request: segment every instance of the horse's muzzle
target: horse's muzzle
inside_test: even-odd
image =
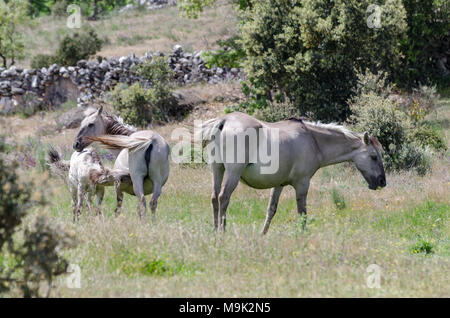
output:
[[[380,175],[377,179],[378,183],[378,186],[382,188],[386,186],[386,179],[384,175]]]
[[[77,141],[74,141],[73,145],[73,149],[77,151],[79,151],[83,150],[84,146],[82,142],[79,140],[75,140]]]

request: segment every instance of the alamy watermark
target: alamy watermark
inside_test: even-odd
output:
[[[278,171],[280,162],[279,158],[280,154],[279,129],[275,128],[268,129],[264,127],[258,128],[228,128],[223,131],[217,127],[206,129],[202,129],[202,121],[194,121],[194,135],[186,128],[178,128],[172,131],[171,140],[178,142],[172,147],[171,154],[171,159],[176,163],[200,163],[205,162],[209,164],[214,163],[241,163],[256,164],[259,168],[261,174],[273,174]]]
[[[69,264],[67,271],[68,274],[66,278],[66,284],[67,288],[72,289],[77,289],[81,288],[81,270],[79,265],[75,264]]]
[[[382,270],[380,266],[376,264],[372,264],[367,267],[366,272],[367,273],[369,274],[366,279],[366,283],[367,287],[372,289],[374,288],[378,289],[381,288],[381,274]]]
[[[367,27],[371,29],[377,29],[381,28],[381,13],[382,11],[380,6],[375,4],[370,4],[367,8],[366,13],[370,14],[366,20]]]
[[[70,14],[67,19],[66,23],[67,27],[72,29],[75,28],[81,28],[82,20],[81,12],[81,8],[77,5],[75,4],[71,4],[67,7],[66,12]]]

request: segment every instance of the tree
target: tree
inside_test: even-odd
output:
[[[428,0],[424,1],[410,0],[403,0],[407,15],[407,20],[408,26],[406,35],[402,41],[402,67],[397,70],[396,77],[397,81],[403,85],[414,85],[434,82],[446,76],[450,79],[450,5],[448,0]]]
[[[203,12],[204,8],[211,6],[218,1],[216,0],[178,0],[178,6],[179,10],[187,16],[191,18],[198,18],[199,13]],[[235,5],[240,10],[244,10],[248,8],[251,8],[253,0],[227,0],[231,3]]]
[[[379,70],[393,71],[399,64],[399,42],[406,30],[405,13],[401,0],[378,1],[381,14],[381,27],[370,27],[368,21],[371,17],[367,10],[373,1],[369,0],[261,0],[253,2],[252,8],[245,11],[241,28],[242,45],[246,56],[244,66],[250,79],[249,86],[262,92],[263,98],[284,100],[286,96],[301,112],[314,118],[329,121],[343,121],[350,113],[347,102],[357,81],[356,72],[367,68],[375,73]]]
[[[3,67],[7,67],[8,61],[10,66],[15,64],[16,60],[23,57],[24,46],[22,36],[19,30],[19,26],[26,23],[28,20],[27,13],[28,3],[24,0],[11,0],[7,2],[0,0],[0,57],[2,60]]]

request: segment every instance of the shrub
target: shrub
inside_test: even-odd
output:
[[[367,0],[348,0],[344,1],[316,0],[295,1],[287,0],[262,0],[252,2],[252,9],[245,12],[241,28],[242,34],[241,42],[246,56],[244,64],[249,78],[253,80],[249,85],[264,92],[259,96],[273,101],[273,95],[277,93],[288,97],[303,115],[310,111],[314,119],[343,121],[350,113],[347,102],[357,81],[356,69],[368,68],[372,70],[379,69],[389,71],[395,68],[399,61],[399,42],[406,29],[405,12],[401,0],[378,1],[382,11],[381,29],[367,27],[368,14],[366,10],[373,1]]]
[[[56,1],[52,7],[51,12],[53,17],[55,17],[59,18],[68,16],[67,9],[69,2],[66,0],[59,0],[61,1]]]
[[[426,125],[422,125],[413,130],[410,136],[412,140],[416,142],[423,147],[429,146],[430,147],[437,151],[441,151],[443,152],[447,150],[447,147],[444,139],[433,127]]]
[[[337,209],[342,210],[340,209],[345,209],[346,205],[345,198],[342,194],[338,189],[334,187],[332,190],[332,195],[333,201]]]
[[[353,113],[350,118],[349,121],[357,131],[363,132],[366,131],[378,138],[384,149],[383,158],[384,163],[387,170],[405,170],[414,169],[422,176],[431,169],[431,155],[430,151],[413,141],[410,135],[412,126],[406,115],[396,107],[393,101],[387,97],[379,96],[372,92],[354,99],[350,106]]]
[[[149,100],[149,93],[143,88],[139,82],[137,82],[130,86],[120,84],[116,86],[112,93],[112,103],[115,110],[127,123],[138,126],[147,126],[152,120],[152,111]]]
[[[239,41],[240,38],[236,35],[235,35],[225,40],[218,40],[217,45],[222,48],[214,52],[204,52],[202,55],[203,60],[204,60],[209,68],[213,66],[233,68],[239,68],[241,65],[241,63],[245,56],[245,54]]]
[[[57,64],[58,63],[58,59],[57,57],[53,55],[43,54],[38,54],[32,58],[31,63],[31,68],[36,69],[42,69],[43,67],[47,68],[52,65],[56,63]]]
[[[179,108],[176,100],[173,94],[173,88],[171,81],[173,78],[174,74],[167,61],[164,57],[155,57],[151,60],[147,60],[137,66],[135,70],[137,74],[147,81],[148,86],[149,102],[150,102],[154,119],[161,121],[167,121],[172,117],[176,118],[184,115],[186,109]]]
[[[15,288],[21,290],[24,297],[40,297],[40,283],[45,280],[48,284],[47,297],[50,291],[52,282],[55,277],[66,272],[67,262],[60,254],[63,249],[74,246],[75,242],[72,236],[49,220],[44,216],[39,216],[31,226],[24,229],[20,227],[27,214],[27,210],[32,206],[41,206],[45,204],[43,197],[38,193],[32,193],[33,185],[29,183],[23,183],[19,181],[16,162],[8,163],[4,161],[3,156],[5,149],[4,140],[0,138],[0,185],[1,189],[0,194],[0,256],[2,260],[0,275],[0,293],[8,292]]]
[[[89,27],[85,27],[82,31],[77,31],[70,35],[65,36],[60,43],[56,54],[58,62],[62,65],[75,65],[78,61],[83,59],[87,59],[92,56],[100,50],[103,44],[103,40],[99,38],[95,30]]]
[[[422,122],[426,115],[436,110],[439,104],[439,95],[436,86],[431,86],[421,85],[417,88],[414,88],[411,94],[409,94],[401,98],[399,105],[409,116],[412,121],[417,125],[418,125]]]

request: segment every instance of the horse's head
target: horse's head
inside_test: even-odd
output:
[[[79,131],[73,143],[73,149],[77,151],[81,151],[91,143],[85,137],[99,136],[105,134],[106,129],[106,125],[104,119],[102,115],[102,111],[103,107],[101,107],[96,111],[91,114],[85,117],[81,123]]]
[[[363,137],[363,142],[353,158],[354,163],[365,179],[368,183],[369,189],[374,190],[378,189],[378,187],[386,187],[386,182],[385,173],[382,160],[381,153],[381,145],[378,140],[374,137],[370,137],[368,133],[366,132]]]

